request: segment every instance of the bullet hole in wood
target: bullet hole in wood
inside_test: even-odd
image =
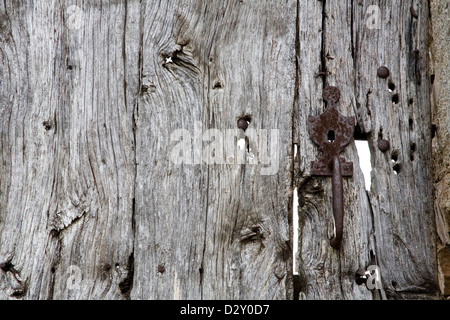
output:
[[[431,134],[432,138],[435,138],[436,134],[437,128],[436,124],[432,124],[431,127]]]
[[[399,151],[395,150],[391,153],[391,161],[393,162],[397,162],[398,160],[398,152]]]
[[[156,91],[156,86],[152,85],[142,85],[141,88],[141,93],[144,94],[148,93],[152,93]]]
[[[48,131],[53,128],[51,127],[53,126],[51,121],[43,121],[42,125],[43,125],[45,130]]]
[[[410,147],[410,160],[413,161],[414,161],[414,153],[416,150],[416,144],[414,143],[412,143]]]
[[[220,81],[216,81],[213,86],[213,89],[222,89],[222,85]]]
[[[432,85],[434,84],[435,76],[435,74],[431,74],[430,77],[430,81]]]
[[[11,270],[13,266],[11,262],[7,261],[5,262],[0,263],[0,269],[4,271],[5,272],[7,272]]]
[[[409,130],[413,130],[413,123],[414,125],[413,119],[410,118],[408,121],[409,126]]]
[[[393,82],[389,82],[388,85],[388,87],[391,92],[395,90],[396,87],[394,83]]]
[[[200,267],[199,269],[199,273],[202,274],[203,274],[204,271],[203,268]]]
[[[366,278],[362,276],[363,277],[356,278],[355,281],[357,285],[361,285],[367,282],[367,279]]]
[[[357,285],[361,285],[367,282],[367,277],[366,279],[365,271],[362,269],[360,269],[356,271],[355,276],[355,281]]]
[[[51,272],[53,275],[56,271],[55,267],[51,267]]]
[[[73,68],[73,66],[72,65],[68,65],[67,68],[70,72]]]
[[[392,101],[394,104],[398,104],[399,102],[399,98],[398,94],[394,94],[392,97]]]
[[[412,105],[414,101],[413,98],[409,98],[408,100],[408,104],[411,105]]]
[[[398,175],[399,174],[401,169],[401,165],[399,163],[395,163],[393,167],[394,174]]]
[[[160,273],[164,273],[165,271],[165,266],[163,265],[158,265],[158,272]]]

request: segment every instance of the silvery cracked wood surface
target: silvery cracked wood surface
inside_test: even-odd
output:
[[[292,260],[289,229],[292,160],[291,156],[292,116],[295,79],[295,19],[296,5],[293,0],[283,4],[241,1],[186,2],[182,5],[175,1],[154,6],[147,3],[143,9],[142,78],[158,90],[142,97],[138,102],[136,144],[137,156],[136,215],[135,280],[132,297],[214,299],[288,299],[292,297]],[[203,131],[210,128],[221,130],[236,128],[238,117],[251,114],[250,129],[276,129],[280,130],[279,145],[279,172],[273,175],[261,175],[261,165],[209,165],[205,164],[175,165],[167,157],[171,146],[166,143],[174,129],[183,128],[193,133],[196,121],[201,121]],[[165,272],[161,274],[154,273],[156,264],[164,264]],[[161,66],[166,56],[173,56],[173,62]],[[149,193],[156,180],[159,188]]]
[[[0,272],[0,298],[49,299],[67,299],[88,298],[123,299],[119,286],[129,275],[128,264],[133,252],[134,237],[132,224],[135,171],[134,139],[132,121],[139,71],[137,66],[139,41],[139,11],[134,11],[137,3],[130,3],[128,9],[116,2],[107,6],[97,1],[83,3],[82,27],[77,26],[72,13],[66,9],[73,3],[56,1],[7,1],[0,4],[3,20],[1,52],[3,74],[1,92],[4,102],[1,112],[2,155],[0,211],[0,260],[12,264],[17,272],[12,278],[9,272]],[[77,279],[79,272],[83,276],[78,283],[71,283]]]
[[[435,233],[432,195],[431,154],[430,92],[430,76],[428,70],[429,40],[429,12],[428,1],[401,1],[377,4],[383,9],[381,34],[366,28],[355,33],[354,41],[359,49],[354,54],[365,62],[357,62],[357,79],[355,83],[358,115],[362,121],[365,131],[370,132],[369,145],[371,149],[373,169],[372,174],[372,189],[370,195],[375,226],[374,230],[380,267],[382,271],[384,289],[390,298],[435,298],[437,291],[436,282]],[[386,80],[369,76],[378,65],[386,65],[390,70],[390,75]],[[377,140],[381,136],[390,141],[390,150],[384,154],[377,149]],[[359,22],[360,16],[353,21]]]
[[[98,298],[109,299],[134,298],[251,298],[288,299],[292,297],[292,261],[289,226],[291,187],[291,159],[292,113],[295,78],[295,31],[296,3],[264,5],[255,2],[141,1],[88,1],[78,4],[82,12],[82,24],[78,25],[73,11],[67,11],[72,2],[29,2],[2,3],[0,7],[9,30],[3,32],[2,59],[2,127],[1,260],[7,262],[6,272],[1,271],[1,298]],[[170,160],[170,133],[179,128],[194,130],[194,121],[200,121],[205,128],[236,129],[237,117],[251,114],[251,128],[279,129],[279,171],[273,175],[260,175],[261,165],[175,165]],[[165,64],[169,55],[173,56],[172,62]],[[75,283],[80,273],[83,281]],[[221,82],[221,89],[213,84]]]
[[[355,272],[371,264],[371,250],[380,264],[386,296],[432,298],[435,293],[434,225],[432,219],[429,168],[429,111],[426,54],[427,6],[415,1],[395,5],[379,2],[385,20],[380,31],[365,28],[366,2],[292,1],[263,3],[255,1],[91,1],[76,3],[69,1],[17,1],[0,3],[1,40],[0,91],[1,107],[0,242],[0,295],[1,299],[128,299],[219,298],[230,299],[292,299],[292,193],[295,186],[299,189],[300,239],[299,265],[301,298],[371,299],[372,293],[354,282]],[[309,164],[321,156],[307,134],[307,116],[323,112],[321,93],[323,85],[337,85],[342,92],[338,111],[347,116],[355,116],[368,135],[374,167],[372,190],[367,198],[354,144],[350,144],[341,155],[354,163],[354,177],[344,180],[345,213],[344,242],[340,252],[329,247],[328,240],[333,234],[330,181],[321,177],[309,177]],[[172,133],[181,127],[192,133],[198,120],[204,129],[233,129],[241,116],[251,117],[249,129],[278,129],[279,167],[274,175],[261,175],[262,165],[191,164],[175,165],[170,158]],[[393,175],[390,153],[382,154],[375,148],[381,127],[393,150],[399,149],[400,174]],[[381,80],[374,75],[380,63],[390,67],[392,79]],[[387,81],[394,80],[400,103],[392,104]],[[69,8],[73,3],[81,9],[81,23]],[[420,18],[414,21],[409,14],[412,2]],[[409,161],[410,143],[415,141],[414,161]],[[315,77],[325,65],[329,73],[325,78]],[[258,137],[246,131],[250,145]],[[298,145],[297,159],[293,159],[293,142]]]
[[[352,58],[348,49],[350,45],[350,21],[347,10],[351,10],[351,4],[326,1],[326,9],[323,8],[324,2],[312,1],[300,1],[298,19],[298,77],[294,142],[299,143],[295,171],[295,184],[298,189],[299,203],[299,251],[297,256],[301,299],[371,299],[373,294],[364,287],[355,284],[355,272],[370,265],[370,250],[374,250],[373,238],[370,233],[372,222],[369,205],[364,187],[364,179],[360,169],[355,145],[352,141],[340,155],[348,161],[353,161],[354,171],[353,177],[343,178],[344,190],[344,236],[341,248],[338,252],[329,245],[329,240],[333,235],[332,192],[331,179],[323,177],[310,177],[310,162],[318,159],[321,154],[309,138],[306,122],[309,115],[318,115],[323,112],[322,88],[328,84],[339,88],[341,95],[337,108],[343,116],[355,116],[352,106],[353,90]],[[322,77],[318,76],[318,72],[328,72],[325,83]],[[324,58],[327,54],[334,59]],[[312,17],[305,20],[305,16]]]
[[[364,269],[375,261],[380,266],[383,290],[374,293],[374,297],[427,299],[436,297],[435,232],[432,204],[432,187],[430,183],[430,145],[431,140],[428,72],[427,68],[428,40],[428,5],[416,1],[398,2],[376,1],[343,2],[328,1],[303,4],[306,10],[314,10],[316,16],[323,12],[324,20],[316,19],[314,27],[300,19],[300,30],[315,30],[318,36],[305,36],[300,32],[300,48],[315,48],[314,54],[303,58],[315,63],[314,70],[300,70],[299,100],[300,120],[307,113],[320,113],[320,97],[317,87],[321,86],[320,81],[312,82],[312,73],[327,69],[326,85],[337,85],[343,94],[340,104],[340,112],[348,116],[355,115],[363,132],[367,133],[372,160],[372,186],[366,198],[360,172],[357,168],[353,179],[344,179],[346,204],[343,248],[338,254],[325,245],[320,246],[315,238],[323,239],[326,235],[323,230],[328,226],[328,237],[333,231],[327,206],[330,202],[331,184],[320,178],[306,179],[304,173],[308,171],[308,157],[301,159],[297,170],[300,204],[300,234],[307,232],[318,236],[300,238],[299,266],[301,295],[306,298],[346,298],[365,297],[366,293],[360,290],[355,284],[353,271],[359,267]],[[368,5],[378,5],[381,13],[381,29],[370,29],[366,26]],[[300,151],[310,147],[305,141],[306,129],[300,128],[297,135]],[[390,141],[391,149],[384,154],[376,147],[380,136]],[[376,77],[376,69],[383,64],[392,71],[387,80]],[[343,153],[346,159],[356,159],[354,146]],[[322,65],[318,64],[321,49],[323,54]],[[412,16],[411,5],[419,17]],[[319,41],[321,33],[323,29],[323,43]],[[305,105],[310,109],[306,112],[302,110]],[[303,50],[299,52],[302,59]]]

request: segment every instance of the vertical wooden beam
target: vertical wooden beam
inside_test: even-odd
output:
[[[429,15],[428,2],[412,1],[364,1],[354,7],[354,39],[357,82],[355,82],[357,114],[362,128],[368,135],[373,167],[370,197],[373,213],[377,260],[381,270],[383,287],[388,298],[402,299],[415,298],[435,298],[437,293],[436,276],[435,227],[432,203],[430,100],[428,62],[429,43],[428,39]],[[367,20],[372,19],[375,14],[379,14],[379,29],[367,27]],[[381,66],[385,66],[390,70],[388,78],[377,77],[377,69]],[[379,139],[387,140],[391,148],[383,153],[378,147]],[[378,10],[367,12],[369,5],[375,5]]]
[[[139,39],[132,26],[138,0],[128,4],[91,1],[75,4],[71,1],[53,2],[18,1],[1,4],[2,20],[7,29],[1,29],[6,45],[2,49],[2,66],[3,74],[1,90],[2,106],[1,130],[3,167],[1,171],[0,263],[10,264],[9,271],[0,273],[2,277],[14,277],[14,282],[2,281],[2,298],[53,299],[122,299],[127,297],[129,279],[132,275],[133,247],[132,217],[135,176],[134,157],[134,140],[132,120],[137,73]]]
[[[354,70],[352,54],[352,2],[343,3],[335,1],[306,1],[301,3],[298,17],[299,21],[299,69],[298,104],[297,109],[300,115],[298,118],[299,164],[296,176],[299,195],[299,249],[298,260],[300,283],[300,299],[366,299],[372,296],[371,292],[355,283],[357,273],[371,264],[370,255],[373,245],[370,233],[372,228],[370,209],[364,185],[364,178],[360,169],[356,150],[353,140],[340,156],[354,163],[354,177],[344,178],[344,239],[340,250],[333,249],[328,242],[334,235],[332,204],[332,194],[331,177],[311,177],[310,162],[316,160],[321,154],[311,140],[307,131],[306,122],[310,114],[317,115],[323,112],[325,106],[321,96],[323,87],[330,85],[337,86],[341,92],[341,98],[337,105],[339,112],[346,116],[355,116],[354,83]]]
[[[292,258],[289,227],[290,215],[292,148],[292,113],[295,78],[295,0],[285,4],[244,1],[172,2],[157,3],[145,2],[143,25],[142,80],[154,89],[139,100],[137,118],[136,248],[136,275],[132,298],[290,299],[292,295]],[[245,133],[236,127],[240,117],[250,122]],[[236,141],[243,138],[244,148],[240,149]],[[179,157],[182,148],[187,158]],[[230,141],[232,154],[226,148]],[[215,158],[211,157],[215,145]]]

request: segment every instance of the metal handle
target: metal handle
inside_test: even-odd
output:
[[[332,166],[332,183],[333,205],[333,211],[335,230],[335,236],[331,239],[330,244],[332,247],[338,249],[341,244],[343,236],[343,218],[344,214],[343,191],[343,185],[341,171],[341,165],[339,155],[334,155],[330,162]]]
[[[311,162],[311,175],[332,176],[333,207],[334,225],[335,226],[334,235],[330,242],[331,246],[336,249],[340,248],[343,236],[343,220],[344,214],[343,187],[342,176],[348,177],[353,175],[353,162],[347,162],[342,158],[339,155],[352,138],[354,133],[355,121],[353,117],[346,117],[342,115],[337,111],[336,104],[339,100],[340,92],[337,87],[330,86],[323,89],[323,98],[327,103],[327,108],[321,115],[317,116],[310,115],[308,119],[308,126],[310,137],[323,153],[323,156],[317,160]]]

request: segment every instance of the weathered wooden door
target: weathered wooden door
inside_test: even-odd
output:
[[[315,1],[199,0],[165,1],[136,0],[36,1],[4,1],[0,5],[0,125],[1,129],[0,198],[0,299],[314,299],[437,298],[436,238],[432,187],[430,97],[428,58],[429,7],[426,1]],[[366,192],[353,140],[341,155],[354,164],[354,175],[344,179],[344,239],[340,250],[329,246],[333,232],[331,178],[311,176],[310,163],[321,155],[306,129],[308,116],[323,113],[322,89],[330,84],[339,88],[342,95],[337,107],[342,114],[356,118],[358,139],[368,139],[372,161],[371,190]],[[359,281],[366,270],[379,270],[373,291]],[[299,215],[298,240],[293,238],[293,215]],[[378,67],[385,66],[391,71],[385,79],[376,75]],[[382,153],[377,146],[380,139],[389,141],[391,147]],[[293,194],[298,193],[298,209],[293,213]]]

